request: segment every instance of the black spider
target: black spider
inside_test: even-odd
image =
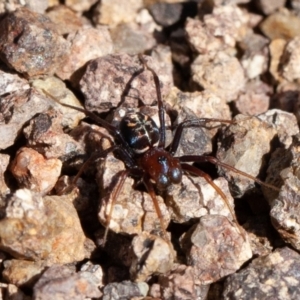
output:
[[[213,181],[210,176],[195,166],[188,164],[188,162],[209,162],[226,168],[232,171],[273,189],[279,190],[276,187],[262,182],[258,179],[233,167],[223,163],[214,157],[205,155],[186,155],[178,157],[174,156],[179,145],[183,130],[189,127],[207,127],[207,123],[212,122],[217,122],[233,124],[233,121],[219,119],[203,118],[183,121],[177,127],[171,144],[166,148],[166,132],[164,110],[160,89],[159,78],[153,69],[148,66],[144,58],[140,56],[140,60],[145,68],[146,68],[152,73],[156,89],[160,127],[147,115],[139,112],[128,112],[121,121],[118,127],[114,126],[90,111],[70,105],[59,103],[62,105],[83,112],[97,123],[107,129],[114,138],[116,144],[103,151],[96,151],[85,163],[75,178],[75,182],[82,172],[89,163],[97,158],[104,157],[111,152],[117,153],[126,165],[126,169],[120,173],[120,179],[113,191],[111,208],[107,218],[107,224],[104,240],[105,243],[111,218],[113,207],[127,177],[129,176],[140,179],[142,181],[153,201],[154,206],[159,219],[164,238],[168,240],[163,221],[163,217],[156,197],[155,188],[162,191],[172,184],[177,184],[181,182],[183,172],[202,177],[211,185],[222,198],[230,211],[233,219],[239,226],[234,213],[224,193]],[[50,94],[45,91],[44,92],[53,99]]]

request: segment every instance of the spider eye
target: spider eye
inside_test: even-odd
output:
[[[160,175],[158,178],[157,182],[156,182],[158,190],[164,190],[168,187],[170,183],[168,177],[165,175]]]
[[[180,168],[173,168],[171,171],[170,177],[172,182],[173,183],[177,184],[181,182],[182,176],[182,172]]]

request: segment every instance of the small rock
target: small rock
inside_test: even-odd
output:
[[[155,21],[160,25],[164,27],[165,27],[173,25],[178,22],[181,18],[183,9],[183,4],[181,3],[171,3],[157,2],[159,3],[155,3],[149,7],[149,10]]]
[[[269,48],[271,59],[269,69],[270,72],[276,81],[281,81],[283,80],[280,70],[281,72],[281,62],[282,64],[281,58],[285,48],[287,41],[284,39],[275,39],[269,43]]]
[[[265,14],[266,15],[268,15],[274,12],[280,8],[285,6],[286,0],[277,0],[273,1],[265,0],[256,0],[255,3],[259,10]]]
[[[278,138],[280,143],[284,146],[285,149],[288,149],[292,143],[293,139],[293,136],[299,133],[299,127],[295,115],[278,109],[272,109],[265,112],[265,113],[258,116],[259,119],[273,125],[274,128],[276,129]]]
[[[138,10],[143,7],[143,0],[127,0],[129,1],[117,0],[113,1],[107,0],[103,0],[98,3],[94,10],[94,17],[93,19],[96,24],[108,25],[110,27],[114,27],[122,23],[128,23],[133,22],[137,14]]]
[[[177,185],[173,185],[167,190],[166,201],[168,209],[171,215],[171,219],[176,222],[182,223],[210,214],[222,215],[227,217],[232,220],[233,217],[229,209],[223,199],[211,185],[203,178],[183,175],[182,182]],[[214,183],[223,191],[232,210],[233,204],[233,199],[229,191],[227,181],[223,178],[214,179]]]
[[[89,298],[99,298],[102,294],[98,288],[97,283],[97,278],[92,274],[88,275],[89,272],[82,272],[76,273],[72,270],[65,266],[55,265],[46,270],[38,281],[34,287],[33,300],[68,299],[81,300]]]
[[[6,96],[1,99],[0,108],[0,136],[2,137],[0,140],[0,149],[5,149],[14,144],[15,140],[19,135],[23,126],[27,122],[35,115],[42,112],[48,110],[50,105],[49,100],[41,94],[36,90],[31,88],[30,90],[24,91],[20,93],[14,93]]]
[[[36,261],[44,260],[46,265],[70,263],[83,260],[85,256],[84,247],[85,237],[80,224],[77,212],[71,203],[72,199],[75,195],[60,196],[45,196],[44,198],[25,189],[17,191],[8,201],[6,212],[6,217],[0,221],[0,247],[10,254],[15,258],[19,258]]]
[[[215,282],[224,277],[235,272],[237,270],[248,260],[252,257],[251,247],[248,240],[245,240],[245,236],[241,236],[238,227],[229,221],[226,217],[217,215],[208,215],[200,218],[199,224],[193,227],[185,234],[182,240],[182,245],[187,257],[188,265],[192,266],[196,280],[202,284],[208,284]]]
[[[207,90],[213,93],[217,96],[224,99],[228,102],[236,99],[238,95],[244,88],[246,80],[245,78],[243,69],[239,62],[236,58],[229,55],[224,52],[217,52],[213,58],[210,54],[204,55],[199,55],[194,61],[191,67],[192,73],[192,79],[197,83]]]
[[[62,114],[62,119],[61,124],[64,129],[72,129],[77,126],[80,121],[85,117],[85,114],[75,109],[70,108],[59,104],[59,103],[66,104],[78,107],[80,109],[84,108],[74,94],[67,88],[65,83],[61,80],[55,77],[45,77],[47,78],[33,80],[32,85],[35,89],[39,90],[42,95],[50,102],[52,106]],[[45,94],[44,90],[60,103],[55,102],[49,95]]]
[[[0,23],[0,57],[6,64],[20,73],[30,77],[38,75],[50,74],[54,74],[56,70],[60,68],[68,53],[69,45],[58,33],[56,26],[48,17],[33,12],[27,9],[23,8],[8,14]]]
[[[255,117],[251,118],[239,115],[235,119],[237,123],[225,128],[218,146],[217,157],[219,160],[237,169],[255,177],[260,173],[266,163],[265,155],[269,153],[271,149],[271,142],[277,133],[273,126],[265,122],[260,121],[259,119]],[[248,191],[254,188],[255,184],[252,180],[240,175],[225,168],[218,168],[229,182],[230,187],[235,197],[240,197]]]
[[[160,293],[159,297],[162,297],[162,299],[180,299],[185,300],[196,299],[196,292],[194,272],[192,267],[183,265],[176,265],[168,274],[160,275],[158,280],[160,287]]]
[[[58,5],[54,7],[49,11],[48,11],[46,15],[51,19],[51,21],[57,25],[57,29],[60,35],[65,35],[74,32],[78,30],[83,26],[84,22],[82,18],[71,9],[67,7],[64,5]]]
[[[8,69],[3,63],[0,63],[0,79],[1,77],[0,86],[0,96],[11,93],[18,92],[20,93],[23,90],[28,90],[30,87],[27,80],[26,80],[22,78],[17,74]]]
[[[156,100],[157,96],[152,74],[148,71],[143,71],[143,67],[137,56],[132,57],[126,54],[120,54],[116,55],[109,55],[90,61],[87,66],[87,69],[80,82],[81,89],[86,99],[85,106],[88,110],[100,112],[107,111],[118,106],[122,103],[127,106],[132,108],[137,106],[139,100],[143,101],[144,105],[151,105]],[[173,80],[166,71],[160,68],[155,61],[145,57],[148,60],[149,66],[156,70],[161,82],[162,96],[164,96],[168,91]]]
[[[269,58],[269,47],[268,49],[269,40],[257,34],[252,33],[247,35],[246,35],[244,39],[239,44],[240,47],[244,52],[243,56],[241,60],[241,63],[244,69],[246,75],[249,79],[253,79],[262,74],[268,70]]]
[[[83,70],[79,71],[89,61],[106,55],[112,53],[113,48],[113,44],[111,39],[110,34],[107,28],[103,26],[100,26],[96,28],[89,27],[83,28],[69,34],[67,40],[70,44],[70,50],[67,58],[64,63],[61,67],[56,73],[62,80],[70,80],[75,87],[81,78],[84,72]]]
[[[295,38],[293,37],[299,36],[300,28],[300,19],[296,16],[286,9],[281,9],[281,10],[270,15],[265,19],[263,21],[259,26],[261,30],[268,38],[272,40],[279,39],[289,40]]]
[[[174,251],[171,247],[170,243],[157,236],[152,235],[146,232],[143,232],[134,238],[132,242],[132,248],[134,256],[132,264],[130,268],[130,272],[131,276],[134,280],[139,282],[147,280],[151,275],[156,274],[163,274],[171,270],[173,264],[174,256]]]
[[[299,152],[300,146],[299,139],[299,135],[300,134],[296,135],[289,151],[291,152],[292,158],[289,167],[288,167],[280,172],[280,176],[283,178],[284,183],[278,196],[271,204],[271,212],[270,212],[272,224],[279,233],[284,240],[292,245],[295,249],[300,250],[300,222],[299,213],[300,209],[299,200],[299,165],[300,157]]]
[[[270,105],[270,96],[273,92],[271,87],[262,81],[257,78],[253,80],[248,81],[245,86],[245,90],[238,97],[236,101],[234,102],[236,107],[241,114],[255,116],[263,113],[267,111]]]
[[[155,46],[156,42],[153,36],[153,32],[149,33],[139,26],[134,23],[121,23],[115,27],[110,30],[111,37],[113,41],[114,51],[117,53],[126,53],[131,55],[135,55],[139,53],[142,53],[153,48]]]
[[[80,271],[82,275],[84,274],[88,275],[93,276],[93,280],[97,283],[97,285],[99,288],[103,286],[103,282],[104,280],[103,275],[104,277],[103,271],[100,265],[96,265],[94,264],[90,261],[87,262],[81,266]]]
[[[298,271],[300,267],[300,257],[298,253],[287,247],[278,249],[266,256],[263,256],[255,259],[246,267],[235,274],[231,275],[225,280],[225,284],[223,294],[224,299],[228,300],[253,299],[270,299],[272,298],[280,300],[291,299],[297,299],[300,292],[299,289],[300,276]]]
[[[77,11],[78,12],[82,12],[87,11],[98,1],[96,0],[84,0],[86,1],[78,0],[65,0],[65,5],[73,10]]]
[[[6,290],[5,297],[4,299],[17,300],[30,300],[33,299],[29,296],[27,296],[22,292],[23,291],[14,285],[12,284],[7,284]]]
[[[0,200],[0,208],[4,208],[6,205],[5,201],[3,201],[6,195],[8,195],[10,191],[10,189],[7,185],[5,179],[4,173],[6,172],[9,163],[10,157],[10,156],[6,154],[0,154]]]
[[[11,260],[5,260],[4,265],[3,278],[8,282],[13,284],[17,286],[17,287],[24,286],[32,288],[33,286],[41,275],[43,271],[46,267],[44,262],[40,261],[34,262],[35,261],[19,260],[13,259]]]
[[[129,281],[122,281],[124,282],[116,283],[111,283],[106,286],[103,290],[103,300],[110,300],[131,299],[137,299],[134,297],[141,297],[143,300],[144,298],[147,294],[149,288],[147,284],[143,282],[138,283],[134,283]]]
[[[21,188],[27,188],[33,191],[44,195],[51,191],[55,184],[61,172],[62,164],[61,160],[54,158],[46,159],[40,154],[36,151],[32,149],[23,147],[17,153],[15,158],[12,163],[10,169],[13,175],[19,183]]]
[[[45,158],[50,159],[55,159],[59,158],[60,160],[65,161],[74,157],[85,154],[85,152],[80,143],[76,142],[70,135],[64,133],[61,125],[63,116],[59,113],[52,109],[47,112],[39,114],[31,120],[28,126],[24,128],[24,135],[27,140],[28,146],[30,146],[40,153],[44,155]]]
[[[2,0],[0,4],[0,14],[2,14],[5,12],[11,12],[23,7],[25,7],[30,10],[37,13],[43,14],[47,8],[48,6],[48,1],[46,0],[26,0],[22,1],[16,0]]]
[[[292,82],[294,80],[300,79],[300,69],[299,65],[300,61],[300,52],[299,48],[300,44],[300,36],[296,37],[287,43],[284,50],[283,54],[281,58],[282,62],[281,71],[282,69],[282,76],[287,79],[287,80]]]

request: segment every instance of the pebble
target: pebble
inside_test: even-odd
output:
[[[69,51],[69,44],[58,32],[55,25],[49,18],[44,15],[32,12],[24,7],[6,15],[0,22],[0,55],[11,68],[24,75],[30,77],[47,74],[52,75],[59,69],[67,56]]]
[[[299,292],[299,273],[298,271],[300,262],[299,254],[295,251],[287,247],[279,248],[267,256],[263,256],[255,259],[244,269],[235,274],[229,276],[225,281],[223,296],[223,298],[227,300],[250,299],[264,299],[273,297],[279,300],[292,299],[297,299]]]
[[[33,193],[27,189],[20,189],[9,199],[6,209],[6,217],[0,221],[0,247],[17,259],[25,259],[35,261],[45,261],[45,265],[70,263],[83,260],[85,256],[85,252],[84,247],[85,237],[79,221],[78,215],[70,201],[70,197],[74,197],[74,195],[60,196],[46,196],[43,198],[38,194]]]

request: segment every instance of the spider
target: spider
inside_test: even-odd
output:
[[[111,152],[116,153],[124,162],[126,169],[119,174],[120,178],[112,193],[112,203],[107,218],[106,228],[103,240],[103,244],[105,244],[112,216],[113,208],[127,177],[130,176],[141,181],[152,199],[155,210],[159,219],[161,230],[166,241],[169,241],[163,221],[163,217],[156,196],[155,188],[159,191],[164,191],[172,184],[180,184],[183,172],[196,176],[203,177],[216,191],[222,198],[229,210],[232,217],[243,237],[244,237],[243,231],[238,222],[225,194],[213,181],[209,175],[193,165],[188,163],[203,162],[207,162],[224,167],[238,174],[248,178],[260,184],[272,189],[279,190],[275,187],[265,183],[254,177],[231,166],[223,163],[213,156],[203,155],[187,155],[176,157],[175,154],[180,142],[181,137],[184,129],[190,127],[204,127],[209,129],[215,127],[208,127],[207,124],[211,122],[216,122],[234,124],[235,121],[212,118],[204,118],[188,120],[181,122],[176,129],[171,144],[166,146],[166,136],[165,113],[160,87],[159,79],[157,74],[147,63],[143,55],[138,55],[144,70],[149,70],[152,74],[156,90],[158,111],[160,127],[147,115],[139,112],[128,112],[121,121],[118,127],[114,126],[105,120],[99,117],[95,114],[85,109],[61,103],[45,90],[42,91],[61,105],[80,111],[84,113],[98,124],[106,129],[114,137],[114,145],[103,151],[95,151],[93,155],[83,164],[73,181],[74,184],[87,166],[89,164],[97,158],[104,158]]]

